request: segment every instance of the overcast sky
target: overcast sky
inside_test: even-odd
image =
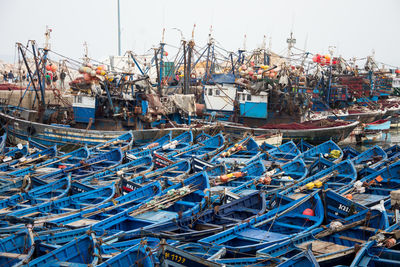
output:
[[[122,51],[132,50],[140,55],[160,42],[162,30],[165,27],[165,42],[175,46],[179,45],[180,35],[174,28],[180,28],[188,40],[191,36],[193,24],[197,25],[195,31],[195,42],[201,47],[205,45],[211,24],[214,38],[227,50],[234,51],[243,46],[243,35],[247,35],[246,49],[251,50],[260,45],[265,35],[272,38],[272,50],[278,53],[283,52],[286,46],[286,39],[292,29],[297,40],[296,47],[315,53],[328,53],[328,46],[336,46],[336,54],[346,58],[355,57],[361,58],[371,54],[374,48],[377,61],[400,67],[400,54],[398,48],[400,44],[400,0],[366,0],[362,1],[342,0],[327,1],[323,0],[305,1],[298,0],[290,1],[279,0],[271,1],[202,0],[198,1],[180,0],[158,1],[146,0],[142,1],[120,0],[121,8]],[[89,56],[101,60],[108,56],[117,54],[117,0],[0,0],[0,18],[1,22],[0,33],[0,58],[13,63],[15,51],[15,42],[25,43],[30,39],[36,39],[41,46],[44,41],[44,32],[47,24],[53,30],[51,38],[52,49],[73,58],[82,58],[84,40],[89,44]]]

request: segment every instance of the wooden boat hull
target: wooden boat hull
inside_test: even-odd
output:
[[[89,130],[51,125],[28,121],[23,119],[15,118],[0,111],[0,120],[3,124],[8,132],[12,142],[14,143],[18,143],[22,141],[26,141],[30,138],[34,141],[47,146],[52,145],[84,144],[91,145],[98,145],[112,139],[114,139],[126,133],[126,131],[111,131]],[[164,135],[171,131],[174,136],[181,134],[190,128],[171,128],[169,129],[154,129],[136,130],[132,131],[135,142],[139,143],[143,142],[147,142]],[[203,132],[208,132],[217,126],[206,125],[201,127],[192,129],[198,133]]]
[[[352,113],[344,115],[338,115],[339,118],[345,120],[351,120],[358,121],[362,123],[370,123],[377,120],[382,118],[386,113],[387,112],[382,110],[378,110],[376,111],[367,112],[359,113]]]
[[[356,121],[350,124],[346,125],[333,127],[313,129],[301,130],[286,130],[271,129],[253,128],[242,126],[232,125],[228,124],[224,124],[224,129],[226,133],[237,134],[241,135],[245,132],[253,133],[256,135],[262,135],[276,133],[283,133],[283,140],[290,140],[297,141],[304,140],[311,143],[319,143],[331,140],[338,142],[343,140],[350,135],[350,134],[356,127],[360,122]]]

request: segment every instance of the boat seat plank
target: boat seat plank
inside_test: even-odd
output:
[[[369,203],[376,202],[380,202],[380,200],[383,200],[387,198],[387,196],[370,194],[354,194],[352,199],[353,201],[362,205],[368,205]]]
[[[308,194],[300,193],[295,193],[288,196],[290,197],[290,198],[294,200],[296,200],[302,198]]]
[[[312,245],[312,251],[316,256],[324,254],[337,252],[343,250],[348,249],[349,247],[341,245],[336,244],[332,242],[330,242],[319,240],[315,240],[313,241],[307,242],[297,245],[300,249],[306,250],[308,245],[311,243]]]
[[[67,224],[67,225],[76,227],[80,227],[94,224],[100,221],[96,220],[90,219],[80,219],[82,220],[75,221]]]
[[[4,252],[0,252],[0,257],[4,257],[16,259],[23,259],[27,257],[29,255],[25,254],[16,253]]]

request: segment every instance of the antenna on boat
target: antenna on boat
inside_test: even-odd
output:
[[[291,51],[295,44],[296,44],[296,40],[297,39],[293,38],[293,33],[291,30],[290,36],[291,37],[287,39],[288,47],[288,54],[287,52],[288,59],[289,65],[291,61],[291,59],[292,51]]]
[[[85,64],[88,64],[90,60],[89,61],[88,52],[88,45],[86,41],[83,43],[84,49],[84,57],[83,59]]]
[[[118,8],[117,7],[118,17],[118,56],[121,56],[121,37],[120,20],[120,0],[117,0],[117,4]]]
[[[194,41],[194,35],[196,24],[194,24],[192,31],[192,41]]]
[[[208,43],[210,44],[214,41],[212,35],[213,30],[213,26],[211,24],[210,28],[209,33]]]

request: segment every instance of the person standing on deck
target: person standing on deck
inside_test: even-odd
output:
[[[15,78],[13,73],[11,69],[10,72],[8,74],[8,82],[11,83],[13,82],[14,78]]]
[[[8,75],[6,71],[4,71],[3,76],[3,82],[6,83],[7,83]]]
[[[64,70],[62,70],[60,76],[60,81],[61,89],[65,89],[65,85],[64,83],[66,76],[66,72],[65,74]]]
[[[25,70],[23,70],[21,80],[22,78],[22,83],[25,84],[26,78],[27,78]]]

